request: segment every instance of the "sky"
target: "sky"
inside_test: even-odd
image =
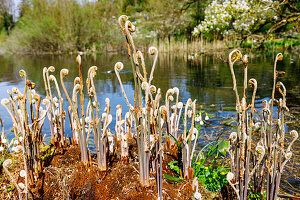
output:
[[[16,20],[19,16],[19,11],[18,7],[21,1],[22,0],[8,0],[11,1],[12,5],[12,9],[10,11],[12,15],[13,13],[14,20]]]

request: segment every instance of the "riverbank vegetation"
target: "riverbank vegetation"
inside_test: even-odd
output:
[[[152,0],[117,0],[113,1],[109,0],[96,1],[56,0],[52,1],[46,0],[23,0],[15,10],[11,10],[13,1],[5,0],[0,6],[0,26],[1,32],[0,39],[2,52],[25,53],[65,53],[81,51],[86,52],[120,51],[120,42],[118,25],[116,24],[117,16],[124,14],[128,15],[131,21],[138,27],[137,32],[134,36],[137,43],[145,49],[152,45],[171,51],[176,50],[175,46],[187,51],[192,47],[198,45],[199,41],[215,48],[248,47],[250,43],[252,48],[283,48],[281,49],[300,47],[296,41],[291,45],[286,45],[290,40],[299,41],[299,13],[300,5],[298,1],[292,0],[286,1],[278,0],[249,0],[229,1],[208,0],[202,1],[190,0],[186,1],[172,0],[168,1]],[[279,38],[288,41],[284,43],[276,42]],[[213,46],[218,43],[223,45]],[[273,43],[277,45],[268,45]]]

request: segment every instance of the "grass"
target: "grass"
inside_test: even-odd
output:
[[[266,49],[267,50],[285,50],[296,49],[300,47],[300,43],[299,39],[287,39],[281,38],[283,39],[275,39],[271,41],[267,41],[262,44],[262,48]],[[244,43],[242,43],[240,47],[243,48],[255,48],[257,44],[258,43],[246,42]]]

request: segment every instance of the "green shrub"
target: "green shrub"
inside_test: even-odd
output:
[[[80,4],[74,0],[49,1],[47,0],[33,0],[22,17],[19,20],[7,43],[8,50],[14,51],[39,52],[67,52],[79,50],[80,51],[85,51],[94,47],[93,45],[100,49],[114,41],[119,41],[124,38],[117,37],[116,31],[119,31],[116,21],[117,19],[112,18],[112,15],[118,16],[119,9],[115,8],[116,4],[114,4],[109,1],[91,2],[87,2]],[[100,40],[102,42],[95,43]]]

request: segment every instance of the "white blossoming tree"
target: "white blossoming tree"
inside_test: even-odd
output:
[[[288,0],[279,1],[273,0],[213,0],[205,10],[205,18],[199,25],[194,28],[193,35],[196,36],[203,34],[218,33],[226,35],[230,32],[233,32],[240,36],[240,39],[245,40],[249,36],[259,31],[262,27],[268,23],[271,23],[272,25],[268,30],[266,34],[261,38],[262,41],[268,38],[271,33],[290,22],[294,22],[300,19],[299,14],[299,10],[295,7],[293,2]]]

